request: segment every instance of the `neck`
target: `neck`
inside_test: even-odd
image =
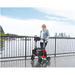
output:
[[[43,30],[44,32],[45,27]]]

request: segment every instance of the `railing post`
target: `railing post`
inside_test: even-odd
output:
[[[56,57],[56,36],[55,39],[55,52],[54,56]]]

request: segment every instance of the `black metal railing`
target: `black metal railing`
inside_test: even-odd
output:
[[[26,60],[26,57],[30,57],[32,54],[32,49],[34,49],[35,45],[34,36],[1,36],[0,41],[1,45],[0,43],[0,50],[1,48],[0,52],[1,58],[0,56],[1,59],[6,58],[12,58],[25,57]],[[47,54],[50,55],[54,55],[55,56],[59,54],[64,54],[75,53],[75,38],[73,37],[50,37],[48,41],[48,43],[46,47]],[[40,41],[37,42],[37,47],[40,47]]]

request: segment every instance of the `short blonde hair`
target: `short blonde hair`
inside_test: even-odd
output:
[[[46,25],[44,24],[42,24],[42,28],[44,26],[46,29]]]

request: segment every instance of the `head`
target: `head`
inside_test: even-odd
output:
[[[42,26],[43,31],[46,27],[46,25],[44,23]]]

